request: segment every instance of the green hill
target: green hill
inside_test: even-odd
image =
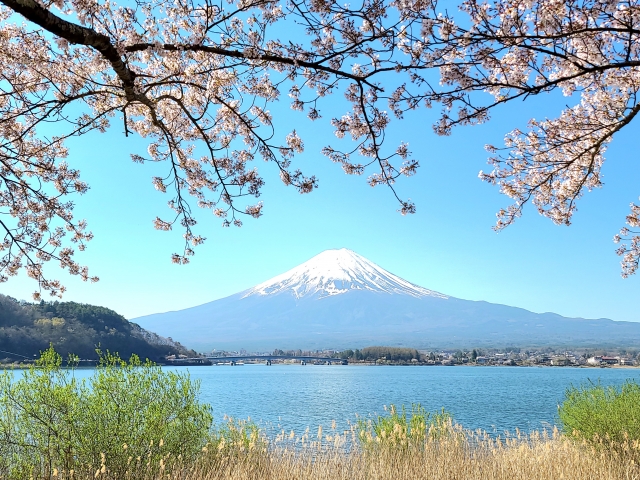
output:
[[[0,361],[6,362],[33,358],[52,343],[57,351],[65,358],[70,352],[84,359],[98,359],[95,350],[99,345],[101,350],[119,353],[122,358],[127,358],[133,353],[156,362],[162,361],[166,355],[183,354],[192,357],[195,353],[169,338],[165,338],[143,329],[139,326],[126,320],[123,316],[108,308],[72,302],[50,302],[30,303],[0,294]]]

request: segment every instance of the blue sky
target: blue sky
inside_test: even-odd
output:
[[[96,237],[77,258],[102,280],[95,284],[85,284],[49,266],[49,274],[61,279],[68,289],[63,299],[108,306],[129,318],[199,305],[241,291],[295,266],[326,249],[347,247],[413,283],[457,297],[512,305],[538,312],[554,312],[564,315],[640,322],[640,311],[637,307],[640,277],[622,280],[612,237],[623,226],[629,203],[639,198],[640,163],[636,160],[638,122],[618,134],[609,150],[604,170],[605,187],[582,198],[571,227],[558,227],[529,208],[517,223],[498,235],[491,230],[497,209],[509,203],[495,188],[477,179],[478,170],[487,169],[485,143],[500,145],[505,133],[515,127],[524,128],[529,117],[556,116],[567,99],[549,95],[495,111],[491,122],[482,126],[457,128],[451,137],[437,137],[430,128],[438,111],[420,110],[390,125],[389,146],[405,140],[421,164],[418,175],[397,184],[399,194],[416,202],[417,214],[403,218],[391,193],[384,187],[370,188],[363,177],[347,176],[319,152],[323,145],[337,143],[328,124],[330,109],[325,110],[325,118],[312,124],[300,113],[289,110],[284,94],[281,105],[271,108],[278,117],[280,139],[295,125],[307,148],[296,160],[305,173],[319,176],[319,189],[304,197],[281,184],[272,165],[256,162],[267,183],[263,192],[264,216],[257,220],[247,218],[242,228],[222,229],[220,220],[204,210],[197,214],[199,233],[208,238],[188,266],[171,265],[170,254],[181,249],[181,232],[156,232],[151,224],[156,215],[167,216],[167,196],[153,190],[150,178],[157,174],[157,166],[133,164],[128,153],[145,153],[146,141],[135,137],[124,138],[117,120],[107,134],[96,133],[69,143],[71,165],[79,169],[92,190],[77,199],[76,216],[87,220]],[[22,275],[1,286],[2,293],[29,300],[35,285]],[[338,94],[333,101],[340,107]]]

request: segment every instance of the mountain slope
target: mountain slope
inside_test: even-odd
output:
[[[640,345],[640,323],[565,318],[551,313],[538,314],[522,309],[501,305],[457,299],[410,283],[376,265],[352,251],[342,249],[323,252],[292,270],[238,294],[189,309],[141,317],[134,320],[144,327],[179,340],[201,351],[213,348],[228,349],[271,350],[275,348],[340,348],[364,346],[370,344],[401,345],[416,347],[467,347],[521,345],[590,345]]]
[[[82,359],[98,359],[95,350],[98,345],[101,349],[119,353],[122,358],[128,358],[134,353],[145,359],[160,361],[168,354],[193,354],[177,342],[148,331],[136,324],[128,322],[124,317],[107,308],[72,302],[43,302],[36,304],[18,301],[8,296],[0,295],[0,359],[12,361],[32,358],[52,343],[58,352],[65,358],[69,353],[77,355]]]

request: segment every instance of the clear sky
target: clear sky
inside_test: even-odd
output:
[[[75,256],[102,280],[95,284],[85,284],[49,266],[47,271],[69,287],[64,299],[110,307],[129,318],[193,306],[231,295],[294,267],[325,249],[347,247],[413,283],[460,298],[487,301],[521,307],[537,312],[554,312],[564,315],[640,322],[640,276],[622,280],[612,238],[624,224],[630,203],[640,196],[640,164],[637,160],[638,120],[616,136],[606,156],[603,189],[589,193],[581,200],[572,227],[557,227],[529,207],[520,220],[499,235],[492,231],[496,211],[510,201],[491,186],[477,179],[478,170],[487,169],[485,143],[500,145],[505,133],[515,127],[524,128],[529,117],[556,116],[567,99],[548,96],[494,111],[493,120],[484,126],[457,128],[451,137],[437,137],[430,127],[438,111],[419,110],[402,121],[391,122],[389,142],[407,141],[421,165],[417,176],[398,182],[399,194],[416,202],[417,214],[405,217],[397,213],[397,204],[388,188],[367,186],[365,177],[349,177],[319,152],[323,145],[336,142],[328,123],[330,112],[325,110],[325,118],[312,124],[300,113],[289,110],[285,94],[279,107],[272,109],[279,118],[281,138],[295,125],[306,144],[305,154],[297,157],[298,167],[319,177],[319,189],[303,196],[282,185],[272,165],[256,162],[267,183],[263,192],[264,216],[257,220],[246,218],[243,228],[222,229],[220,220],[207,211],[198,212],[198,232],[208,239],[186,267],[170,264],[170,253],[182,251],[181,232],[158,232],[151,225],[156,215],[167,216],[166,196],[152,189],[151,177],[157,174],[157,166],[133,164],[128,153],[147,151],[144,139],[124,136],[117,120],[107,134],[95,133],[70,143],[70,164],[79,169],[92,190],[77,199],[76,218],[86,218],[96,237],[85,252]],[[29,300],[35,284],[21,275],[0,286],[1,293]]]

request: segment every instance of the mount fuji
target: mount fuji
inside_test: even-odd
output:
[[[417,348],[436,347],[496,347],[512,345],[523,346],[625,346],[640,345],[640,323],[611,321],[607,319],[590,320],[563,317],[552,313],[537,314],[523,309],[485,302],[458,299],[411,283],[389,272],[351,250],[341,249],[324,251],[303,264],[247,290],[228,297],[183,310],[149,315],[131,320],[144,328],[173,339],[200,351],[244,348],[250,350],[337,348],[360,347],[376,344],[409,346]]]
[[[246,291],[242,298],[259,295],[264,296],[270,295],[287,294],[291,295],[298,300],[305,298],[321,299],[333,296],[357,291],[404,295],[416,298],[431,296],[442,298],[449,298],[444,295],[418,286],[404,280],[381,268],[365,258],[350,250],[344,248],[339,250],[328,250],[323,252],[295,268],[273,278]]]

